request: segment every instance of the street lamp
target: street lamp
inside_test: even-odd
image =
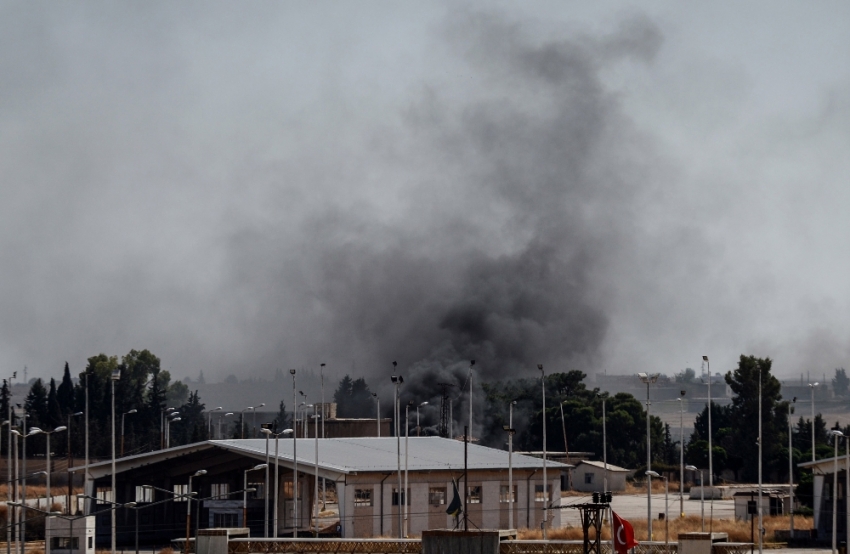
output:
[[[792,437],[793,431],[791,415],[795,412],[793,406],[796,402],[797,398],[796,395],[788,405],[788,442],[789,464],[789,500],[790,522],[790,528],[791,538],[794,539],[794,500],[793,477],[793,459],[792,455],[793,447]],[[850,467],[848,467],[848,479],[850,479]],[[850,495],[848,495],[848,503],[850,503]],[[847,526],[848,532],[850,532],[850,526]],[[850,518],[850,511],[848,511],[848,518]],[[850,492],[850,486],[846,489]]]
[[[247,501],[248,485],[247,476],[249,472],[256,471],[267,468],[269,464],[258,464],[253,467],[244,471],[243,502],[243,526],[248,528],[247,511]]]
[[[403,381],[403,376],[392,374],[391,380],[395,387],[394,411],[395,423],[395,433],[397,440],[397,458],[398,490],[397,498],[398,514],[399,538],[403,538],[402,503],[403,494],[402,487],[401,458],[400,437],[399,418],[400,420],[399,397],[399,388]],[[397,366],[397,362],[393,361],[393,369],[395,373]]]
[[[509,425],[502,428],[508,433],[509,457],[509,489],[508,493],[509,511],[509,520],[508,529],[514,529],[514,508],[515,502],[513,485],[512,464],[512,441],[513,437],[516,432],[512,422],[513,408],[516,404],[516,400],[509,402]]]
[[[124,440],[125,432],[124,434],[125,426],[125,416],[128,415],[137,413],[137,409],[132,409],[128,411],[123,413],[122,412],[121,425],[121,441],[120,454],[122,458],[124,455]]]
[[[182,418],[180,417],[178,412],[173,412],[170,416],[166,418],[167,431],[166,434],[166,448],[170,448],[170,427],[172,423],[182,421]]]
[[[161,408],[160,434],[160,449],[165,448],[166,442],[166,433],[167,429],[165,421],[165,418],[175,412],[176,408],[173,407]]]
[[[302,390],[297,392],[303,397],[303,401],[298,405],[304,407],[304,416],[302,420],[302,438],[307,438],[308,429],[307,414],[307,409],[306,407],[308,403],[307,400],[307,396]]]
[[[760,363],[757,363],[758,369],[758,449],[758,508],[757,508],[759,523],[759,553],[762,554],[763,550],[763,535],[764,531],[763,522],[762,495],[763,491],[763,481],[762,477],[763,465],[763,446],[762,423],[763,414],[762,411],[762,367]]]
[[[68,424],[67,426],[68,430],[67,437],[67,460],[68,482],[68,492],[66,504],[66,508],[70,516],[73,512],[71,510],[71,501],[73,481],[72,477],[71,468],[73,467],[72,434],[71,430],[72,418],[84,415],[84,412],[77,412],[68,415]]]
[[[208,438],[213,439],[214,437],[212,433],[211,418],[213,412],[217,411],[221,411],[223,408],[220,406],[213,409],[208,412]]]
[[[260,408],[265,407],[266,403],[261,403],[254,407],[254,408],[252,416],[252,424],[251,435],[252,437],[256,437],[256,412],[257,408]]]
[[[475,360],[471,360],[468,372],[469,394],[469,413],[468,438],[472,438],[473,434],[473,376],[472,371],[475,364]],[[466,514],[464,514],[464,518],[466,521]]]
[[[201,469],[189,476],[188,481],[187,493],[189,493],[187,497],[186,532],[186,540],[184,552],[188,552],[188,549],[190,538],[191,504],[192,482],[193,477],[199,477],[207,474],[207,470]],[[200,506],[198,508],[200,511]]]
[[[264,493],[264,537],[268,539],[269,517],[269,489],[268,485],[269,481],[269,465],[270,461],[269,456],[269,438],[272,433],[271,429],[265,428],[265,427],[260,430],[265,436],[266,458],[266,471]]]
[[[314,428],[315,442],[315,464],[314,487],[315,525],[315,537],[318,538],[319,529],[319,525],[318,521],[319,513],[318,485],[319,479],[319,419],[322,417],[318,413],[318,406],[314,405],[314,413],[313,417],[315,422]]]
[[[274,486],[275,495],[274,493],[273,526],[273,537],[278,538],[278,503],[279,483],[278,472],[279,468],[278,445],[280,434],[294,434],[294,429],[288,428],[278,433],[274,433],[275,439],[275,463]]]
[[[651,498],[651,479],[652,475],[651,468],[651,449],[650,408],[650,384],[656,383],[660,375],[659,373],[649,374],[641,372],[638,375],[641,381],[646,384],[647,388],[646,414],[647,444],[647,513],[647,526],[648,540],[652,542],[652,521]]]
[[[51,457],[50,438],[53,433],[60,432],[67,430],[67,426],[60,426],[51,431],[41,431],[42,434],[46,435],[46,461],[47,465],[46,470],[46,491],[47,507],[51,507],[51,475],[52,471],[51,466]]]
[[[234,415],[234,413],[232,412],[227,412],[219,415],[218,428],[218,434],[220,439],[225,438],[224,433],[224,429],[222,428],[222,424],[223,418],[225,418]]]
[[[245,412],[249,410],[255,410],[254,406],[250,406],[241,410],[240,419],[240,438],[244,440],[244,426]]]
[[[828,434],[834,438],[834,453],[833,476],[833,486],[831,494],[832,498],[832,550],[833,554],[836,554],[837,550],[837,509],[838,487],[838,440],[845,436],[840,430],[834,429],[836,430],[830,430]]]
[[[417,428],[417,437],[420,437],[421,435],[420,419],[419,408],[423,407],[429,404],[429,402],[425,401],[416,406]]]
[[[21,491],[22,501],[26,504],[26,481],[27,477],[26,468],[26,438],[43,433],[42,430],[36,427],[31,428],[29,432],[26,432],[25,427],[27,414],[23,414],[22,418],[24,427],[24,433],[14,430],[11,432],[16,436],[21,438],[22,450],[22,464]],[[21,528],[20,532],[21,538],[21,554],[25,554],[26,544],[26,521],[24,518],[21,522]]]
[[[408,504],[406,496],[409,484],[408,478],[409,444],[409,409],[413,402],[411,399],[405,407],[405,458],[404,481],[404,490],[405,494],[404,503],[404,529],[403,534],[404,538],[408,538],[408,531],[409,523],[408,519],[409,515]]]
[[[381,437],[381,430],[380,407],[380,400],[378,394],[373,392],[372,395],[375,400],[377,405],[376,408],[377,435],[377,437]]]
[[[296,379],[296,369],[290,369],[289,371],[292,376],[293,396],[293,430],[292,434],[293,440],[293,523],[293,538],[297,538],[298,534],[298,479],[297,437],[297,402]]]
[[[326,410],[324,392],[324,381],[323,372],[326,365],[325,363],[320,363],[320,377],[321,399],[321,410],[322,414],[321,423],[321,430],[322,438],[325,438],[325,427],[324,422],[326,414]]]
[[[645,472],[648,477],[664,478],[665,486],[665,512],[664,510],[665,518],[665,552],[669,552],[669,525],[668,502],[668,494],[669,490],[668,483],[668,476],[663,476],[654,471],[649,470]]]
[[[818,382],[813,383],[809,383],[808,386],[811,390],[811,425],[812,433],[811,431],[812,454],[812,462],[814,462],[816,457],[815,450],[815,397],[814,399],[815,388],[819,386]]]
[[[702,525],[701,530],[703,533],[705,529],[704,504],[704,491],[703,470],[699,469],[693,465],[689,465],[685,466],[686,470],[695,472],[699,470],[700,476],[700,497],[701,515]]]
[[[712,375],[710,369],[710,362],[707,355],[703,355],[702,358],[706,365],[708,373],[707,393],[708,401],[708,445],[709,477],[709,483],[711,491],[710,506],[709,528],[711,533],[713,530],[713,502],[715,493],[713,487],[713,451],[712,436],[713,432],[712,427],[712,406],[711,393]]]
[[[542,427],[543,449],[543,479],[542,496],[544,504],[542,531],[543,540],[547,540],[548,509],[547,508],[548,496],[547,463],[546,425],[546,408],[545,385],[545,373],[542,364],[538,364],[538,368],[541,373],[542,399]]]
[[[680,405],[680,479],[679,486],[680,508],[680,518],[684,516],[683,502],[684,468],[684,430],[683,423],[684,401],[684,397],[686,393],[686,390],[680,390],[680,397],[677,399]]]
[[[603,462],[604,466],[603,483],[603,492],[608,492],[608,476],[607,453],[607,444],[606,421],[606,407],[607,393],[605,394],[599,394],[599,396],[602,400],[602,417],[603,439]]]
[[[115,406],[115,384],[121,377],[121,370],[117,368],[113,370],[111,377],[111,412],[112,418],[111,422],[112,446],[111,452],[112,456],[111,465],[111,488],[113,497],[117,499],[116,490],[116,451]],[[111,552],[116,553],[116,546],[117,518],[115,510],[111,510]]]

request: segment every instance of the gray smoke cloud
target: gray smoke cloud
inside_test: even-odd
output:
[[[674,4],[623,11],[620,6],[571,7],[568,13],[541,5],[359,5],[255,3],[250,9],[222,3],[66,4],[7,2],[0,7],[0,164],[2,168],[0,352],[8,373],[28,365],[32,376],[57,376],[67,359],[76,373],[91,355],[150,348],[176,377],[271,376],[276,369],[327,367],[329,378],[364,375],[385,398],[394,359],[406,375],[460,381],[471,358],[483,379],[533,376],[537,362],[553,371],[676,372],[711,353],[713,369],[730,370],[741,353],[774,357],[779,373],[816,365],[841,366],[848,352],[844,259],[838,255],[847,163],[837,153],[848,143],[847,69],[823,65],[834,46],[806,40],[776,43],[775,36],[824,36],[844,45],[846,9],[736,14],[735,21],[759,21],[758,32],[730,26],[727,11],[709,6],[685,13]],[[715,29],[729,30],[722,40],[704,40]],[[798,77],[785,64],[812,72]],[[819,187],[807,193],[814,173]]]

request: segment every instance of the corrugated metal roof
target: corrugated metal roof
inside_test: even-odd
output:
[[[396,437],[364,437],[360,438],[341,438],[319,439],[319,466],[327,470],[344,473],[367,472],[389,472],[398,469]],[[408,467],[410,471],[449,470],[462,470],[464,466],[464,442],[437,437],[410,437]],[[500,469],[508,469],[508,452],[478,445],[470,444],[468,450],[468,466],[470,470]],[[210,441],[215,445],[230,450],[265,457],[266,447],[265,439]],[[297,439],[298,464],[315,464],[315,439]],[[543,459],[514,454],[512,462],[515,469],[543,469]],[[278,445],[278,456],[281,462],[292,462],[293,439],[281,438]],[[547,467],[556,470],[565,469],[570,466],[547,460]],[[401,438],[401,463],[404,468],[405,439]],[[274,440],[269,440],[270,458],[274,458]]]

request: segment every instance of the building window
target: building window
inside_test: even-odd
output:
[[[516,502],[516,497],[517,487],[515,484],[513,487],[513,495],[510,494],[508,485],[500,485],[500,503]]]
[[[584,483],[587,484],[593,484],[594,482],[594,474],[592,473],[585,473],[584,476]]]
[[[429,505],[436,506],[445,505],[446,501],[447,489],[446,487],[430,487],[429,490]]]
[[[397,488],[393,488],[392,499],[392,505],[394,506],[399,505],[398,490]],[[402,502],[406,502],[407,505],[410,505],[409,500],[409,489],[406,490],[407,494],[403,494]]]
[[[239,518],[240,514],[231,512],[214,512],[212,515],[213,523],[213,527],[220,528],[232,528],[239,527],[240,523]]]
[[[551,495],[551,485],[547,485],[545,497],[544,498],[543,485],[535,485],[535,502],[548,502]]]
[[[60,550],[71,550],[69,549],[78,550],[79,548],[79,537],[55,537],[55,536],[51,538],[51,549]]]
[[[467,489],[467,504],[476,504],[481,503],[481,486],[469,486]]]
[[[174,484],[173,487],[174,498],[172,499],[176,502],[184,502],[188,500],[186,496],[188,493],[188,484]]]
[[[114,497],[112,492],[111,487],[97,487],[96,494],[97,502],[104,504],[114,502]]]
[[[211,486],[211,496],[216,499],[227,498],[229,494],[229,483],[212,483]]]
[[[148,503],[153,502],[154,493],[154,489],[149,487],[141,486],[135,486],[135,501],[138,503]]]
[[[373,493],[372,489],[355,489],[354,506],[357,507],[369,507],[373,506],[372,493]]]

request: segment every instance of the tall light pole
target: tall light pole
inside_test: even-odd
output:
[[[234,413],[232,412],[227,412],[219,415],[218,428],[218,434],[220,439],[225,437],[224,436],[224,431],[222,427],[222,422],[224,418],[234,415]]]
[[[763,417],[762,410],[762,367],[760,363],[757,363],[758,367],[758,412],[759,410],[758,424],[758,509],[757,509],[759,521],[759,553],[762,554],[763,550],[763,519],[762,500],[763,486],[762,473],[763,459],[762,455],[763,449],[762,421]]]
[[[832,553],[836,554],[837,550],[837,509],[838,487],[838,444],[839,438],[844,437],[843,433],[839,430],[832,430],[828,433],[834,438],[834,453],[833,476],[833,486],[831,494],[832,498]]]
[[[67,426],[61,426],[49,431],[41,431],[46,437],[46,461],[47,465],[46,470],[46,498],[48,509],[51,505],[51,475],[52,471],[51,464],[51,453],[50,440],[53,433],[61,432],[67,430]]]
[[[241,410],[240,419],[240,438],[244,440],[244,428],[245,412],[249,410],[254,410],[255,408],[254,406],[250,406]]]
[[[663,476],[654,471],[648,470],[646,473],[647,477],[660,477],[664,479],[665,487],[665,508],[664,512],[665,518],[665,552],[669,552],[669,525],[668,502],[669,485],[667,476]]]
[[[220,406],[213,409],[208,412],[208,436],[209,440],[214,438],[212,431],[211,420],[212,413],[216,411],[221,411],[223,408]]]
[[[193,477],[199,477],[207,474],[207,470],[201,469],[188,477],[188,488],[187,492],[188,494],[186,498],[187,503],[186,526],[186,535],[185,552],[188,552],[188,550],[190,539],[190,532],[192,492],[192,481]],[[198,508],[200,511],[200,506]]]
[[[17,377],[14,371],[12,377],[7,380],[8,385],[9,399],[7,403],[7,421],[8,427],[7,460],[7,501],[13,501],[12,494],[12,431],[13,427],[12,406],[11,398],[12,394],[12,380]],[[11,527],[7,525],[6,532],[7,554],[11,554]],[[11,518],[6,518],[10,520]]]
[[[405,458],[404,481],[405,500],[404,505],[404,537],[408,538],[408,531],[409,523],[408,519],[409,515],[408,504],[406,496],[409,483],[408,478],[409,476],[408,471],[409,451],[408,447],[409,443],[409,409],[413,402],[411,399],[405,407]]]
[[[647,388],[646,414],[647,446],[647,469],[646,473],[647,479],[647,526],[648,540],[652,542],[652,521],[651,498],[651,479],[652,475],[651,466],[651,452],[650,401],[650,384],[654,384],[658,379],[660,375],[659,373],[649,374],[641,372],[638,375],[641,381],[646,384]]]
[[[303,402],[301,402],[300,406],[304,406],[304,416],[302,422],[302,438],[307,438],[308,423],[307,410],[308,403],[307,400],[307,395],[302,391],[298,391],[303,398]]]
[[[248,487],[247,474],[252,471],[256,471],[267,468],[267,464],[258,464],[253,467],[244,471],[243,501],[243,527],[248,528],[247,511],[247,501]]]
[[[818,382],[813,383],[808,384],[811,390],[811,426],[812,462],[814,462],[816,458],[815,447],[816,449],[815,440],[815,399],[814,395],[815,391],[815,388],[819,386]]]
[[[22,438],[22,473],[21,490],[22,502],[26,505],[26,482],[27,478],[26,467],[26,438],[43,433],[42,430],[36,427],[31,428],[29,432],[26,431],[26,414],[24,414],[23,421],[24,426],[23,429],[24,433],[14,432]],[[21,538],[21,554],[25,554],[26,544],[26,519],[22,519],[20,532]]]
[[[793,477],[793,460],[792,453],[793,449],[792,434],[792,421],[791,416],[795,410],[793,406],[796,402],[796,395],[788,405],[788,441],[789,463],[789,498],[790,526],[791,538],[794,539],[794,500]],[[850,479],[850,467],[848,467],[848,479]],[[850,526],[847,526],[848,532],[850,534]],[[848,518],[850,518],[850,511],[848,511]],[[850,496],[848,496],[848,502],[850,502]],[[850,491],[850,487],[848,487],[847,491]]]
[[[709,483],[711,491],[710,504],[709,529],[713,533],[713,501],[714,497],[713,480],[713,464],[712,425],[712,406],[711,393],[712,375],[710,369],[710,362],[707,355],[702,356],[708,371],[708,383],[707,387],[708,405],[708,443],[709,479]]]
[[[607,392],[605,395],[601,394],[599,395],[602,400],[602,417],[603,439],[603,462],[604,466],[603,483],[603,492],[607,492],[608,478],[607,451],[606,415],[606,406]]]
[[[324,423],[326,412],[325,400],[324,391],[324,381],[323,372],[326,365],[325,363],[320,363],[320,376],[321,398],[321,411],[322,415],[321,422],[321,438],[325,438],[325,423]]]
[[[115,384],[121,377],[121,370],[117,368],[113,370],[111,377],[111,397],[111,429],[112,439],[111,443],[112,447],[111,452],[112,456],[111,463],[111,488],[113,499],[117,501],[116,486],[116,453],[115,396]],[[116,540],[117,522],[115,510],[111,510],[111,550],[113,554],[116,552]]]
[[[515,433],[512,422],[513,408],[516,404],[516,400],[509,402],[509,425],[503,428],[508,432],[509,458],[509,489],[508,493],[509,511],[509,518],[508,529],[514,529],[514,510],[515,502],[513,485],[512,462],[512,440]]]
[[[419,409],[429,404],[426,400],[416,406],[417,428],[417,437],[421,437],[420,416]]]
[[[281,434],[292,434],[294,433],[293,429],[289,428],[275,434],[275,464],[274,487],[275,494],[274,494],[273,523],[273,537],[278,538],[278,507],[279,501],[278,496],[279,490],[279,463],[278,448],[279,438]]]
[[[545,382],[545,373],[543,368],[543,364],[538,364],[538,368],[541,373],[542,407],[542,422],[543,454],[543,479],[542,496],[544,505],[543,508],[543,516],[542,535],[544,540],[547,540],[548,510],[548,493],[547,464],[546,411]]]
[[[400,420],[399,397],[399,388],[403,381],[403,376],[392,374],[391,380],[395,387],[394,411],[395,419],[395,433],[397,440],[397,462],[398,484],[397,504],[398,506],[398,516],[399,538],[403,538],[402,504],[402,500],[406,501],[405,495],[402,490],[401,455],[400,433],[399,418]],[[397,367],[397,362],[393,361],[393,370],[395,374]]]
[[[84,478],[83,489],[86,490],[89,479],[89,392],[88,383],[89,367],[87,366],[84,372],[84,377],[85,383],[84,390],[85,394],[84,396],[85,404],[84,409],[85,415],[84,419],[85,429],[85,438],[84,453],[85,459],[84,464]],[[84,515],[89,515],[90,511],[90,503],[88,499],[84,499]]]
[[[475,360],[471,360],[468,372],[469,394],[469,420],[468,439],[474,436],[473,431],[473,375],[472,371],[475,364]]]
[[[125,432],[124,434],[125,426],[125,416],[128,415],[137,413],[137,409],[132,409],[128,411],[123,413],[122,412],[121,425],[121,439],[120,454],[122,458],[124,455],[124,440]]]
[[[562,424],[562,429],[564,444],[566,459],[566,463],[569,464],[570,462],[569,452],[567,438],[563,405],[568,401],[566,400],[559,402],[560,413]]]
[[[686,470],[695,472],[699,470],[700,476],[700,493],[701,497],[700,500],[702,525],[701,530],[703,533],[705,530],[704,503],[704,484],[703,471],[692,465],[684,466]]]
[[[678,399],[680,406],[680,479],[679,488],[680,510],[680,518],[684,517],[683,500],[684,476],[684,434],[683,419],[685,390],[680,390],[680,396]]]
[[[71,506],[73,491],[72,493],[73,481],[71,469],[73,466],[72,435],[72,418],[84,415],[83,412],[77,412],[68,415],[68,422],[67,426],[68,430],[67,437],[67,456],[68,490],[68,494],[66,504],[66,509],[69,515],[73,515]]]
[[[375,400],[377,405],[376,408],[377,435],[377,437],[381,437],[381,429],[380,406],[380,400],[378,394],[373,392],[372,395]]]
[[[166,448],[170,448],[170,427],[172,423],[182,421],[179,412],[172,412],[166,419]]]
[[[262,428],[261,431],[265,436],[266,456],[266,477],[265,475],[266,485],[264,488],[264,538],[268,538],[269,520],[269,470],[270,472],[269,465],[270,461],[269,454],[269,439],[272,432],[269,428]]]
[[[319,529],[319,521],[318,523],[319,513],[318,483],[319,481],[319,422],[320,416],[318,412],[318,406],[314,406],[314,413],[313,417],[315,422],[314,426],[315,444],[315,463],[314,486],[314,495],[315,531],[314,536],[318,539]]]
[[[298,505],[298,469],[297,446],[297,401],[296,378],[296,369],[290,369],[289,371],[292,377],[293,397],[293,487],[293,538],[297,538],[298,534],[298,522],[299,518]]]

